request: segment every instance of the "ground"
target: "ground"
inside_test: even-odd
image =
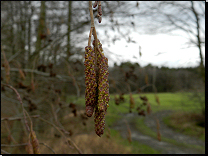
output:
[[[157,131],[157,126],[156,119],[158,119],[160,124],[160,130],[161,136],[163,136],[161,141],[158,141],[158,139],[150,136],[143,133],[138,130],[139,125],[136,125],[135,119],[139,117],[137,113],[132,113],[124,114],[122,115],[122,119],[117,122],[112,128],[116,129],[117,130],[121,133],[122,137],[126,138],[127,134],[127,128],[126,123],[128,123],[128,125],[131,131],[131,135],[132,139],[143,143],[144,144],[149,146],[156,150],[157,150],[164,154],[195,154],[199,153],[200,154],[205,153],[205,142],[196,138],[181,134],[174,131],[166,125],[163,122],[163,118],[171,114],[172,111],[166,110],[162,111],[159,111],[159,112],[148,115],[144,118],[144,121],[145,125],[155,132],[156,135]],[[166,138],[164,142],[163,137]],[[175,143],[174,140],[177,142],[179,143]]]

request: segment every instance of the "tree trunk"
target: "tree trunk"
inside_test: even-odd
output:
[[[71,23],[71,13],[72,15],[71,11],[72,5],[72,1],[69,1],[68,4],[68,28],[67,43],[67,58],[68,60],[71,54],[70,52],[71,48],[70,41],[71,37],[70,39],[71,35],[70,37]]]
[[[41,44],[41,40],[45,38],[44,37],[46,34],[45,28],[45,24],[46,10],[45,1],[41,1],[40,12],[39,24],[38,29],[37,37],[36,46],[36,51],[38,51],[40,50],[42,45]],[[44,55],[42,58],[42,63],[44,63]],[[38,55],[40,55],[39,52],[38,53]]]
[[[204,82],[205,82],[205,69],[203,61],[203,58],[201,46],[200,31],[199,19],[198,15],[199,16],[194,7],[194,3],[195,2],[191,1],[192,6],[192,10],[195,16],[196,20],[197,28],[196,26],[197,30],[197,36],[196,34],[197,40],[197,46],[199,50],[200,59],[200,63],[199,67],[200,69],[200,73],[202,77]]]

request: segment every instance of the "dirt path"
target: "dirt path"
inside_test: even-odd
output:
[[[195,149],[191,148],[192,149],[181,146],[178,146],[167,142],[161,141],[161,142],[147,135],[145,135],[138,131],[135,125],[134,120],[134,119],[139,117],[137,113],[132,113],[130,114],[122,114],[123,118],[120,120],[112,127],[120,132],[123,138],[127,138],[127,129],[126,122],[127,122],[131,131],[132,140],[135,140],[140,142],[153,148],[154,149],[159,151],[164,154],[201,154],[206,152],[204,151],[199,151]],[[155,119],[157,116],[158,120],[159,118],[161,135],[167,138],[173,139],[177,141],[177,142],[195,145],[199,145],[205,147],[205,143],[203,141],[178,133],[175,132],[164,124],[162,121],[162,118],[170,114],[172,112],[170,111],[162,111],[148,116],[146,116],[145,120],[145,124],[154,131],[156,132],[156,124]]]

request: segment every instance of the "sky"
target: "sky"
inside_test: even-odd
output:
[[[136,41],[136,43],[127,43],[125,39],[121,38],[115,42],[115,44],[111,43],[109,47],[108,44],[103,44],[104,51],[108,57],[109,61],[109,66],[113,66],[114,62],[118,64],[124,61],[138,62],[141,66],[145,66],[150,63],[157,66],[161,67],[162,66],[166,66],[175,68],[180,67],[194,67],[199,65],[200,59],[199,55],[199,51],[197,47],[193,47],[186,48],[189,46],[185,43],[188,42],[187,35],[183,32],[179,30],[174,31],[174,35],[166,34],[151,34],[151,35],[143,33],[139,33],[140,29],[136,22],[141,22],[136,18],[129,19],[132,17],[124,18],[126,17],[117,18],[118,21],[127,22],[133,20],[135,24],[135,31],[130,30],[131,32],[130,36],[132,40]],[[98,31],[100,36],[104,36],[104,30],[95,22],[96,26],[96,30]],[[202,52],[204,59],[205,63],[205,47],[202,47]],[[107,23],[108,19],[103,18],[101,25]],[[141,46],[141,50],[142,56],[139,56],[139,46]],[[130,29],[127,27],[122,29],[125,31],[125,29]],[[109,34],[116,33],[111,31]],[[131,3],[136,3],[135,1]]]
[[[174,67],[193,67],[198,65],[200,60],[199,55],[199,51],[197,47],[184,48],[188,46],[184,44],[188,41],[184,37],[180,36],[173,36],[166,34],[149,35],[145,35],[133,34],[132,37],[137,43],[135,44],[133,43],[127,44],[125,40],[123,38],[119,41],[117,41],[109,47],[108,46],[103,44],[103,48],[105,52],[107,48],[111,52],[106,52],[106,54],[109,58],[109,66],[113,66],[114,62],[118,62],[116,63],[119,64],[124,61],[128,61],[135,62],[139,63],[141,66],[145,66],[150,63],[153,65],[159,66],[159,67],[163,66]],[[141,46],[141,51],[142,55],[140,58],[139,53],[139,46]],[[203,47],[203,56],[205,56],[205,51]]]
[[[136,43],[127,43],[125,39],[121,38],[114,43],[116,44],[111,43],[107,43],[106,38],[102,37],[107,35],[104,34],[107,29],[111,39],[116,33],[116,31],[112,31],[110,27],[104,27],[101,25],[109,24],[110,18],[103,16],[102,23],[98,24],[97,19],[95,19],[95,26],[98,33],[98,38],[101,39],[101,43],[102,43],[105,55],[108,57],[109,62],[109,66],[113,66],[115,62],[119,65],[122,62],[126,61],[137,62],[142,66],[146,66],[150,63],[159,67],[163,66],[172,67],[194,67],[198,65],[200,61],[199,55],[199,51],[197,47],[185,48],[188,46],[184,44],[188,41],[184,36],[184,34],[179,31],[174,32],[178,35],[162,34],[155,34],[147,35],[149,34],[140,33],[139,27],[136,23],[141,21],[131,17],[126,18],[120,17],[120,20],[115,14],[114,20],[117,20],[121,22],[127,23],[133,20],[135,24],[135,32],[131,28],[129,37],[130,36],[132,40],[136,41]],[[142,56],[139,56],[139,46],[141,46],[141,50]],[[205,57],[205,47],[202,48],[203,53],[203,57]],[[129,29],[129,27],[124,27],[126,28],[121,28],[121,31]],[[86,37],[89,35],[89,31],[85,32]],[[67,30],[66,27],[61,30]],[[136,3],[134,0],[132,4]],[[83,46],[83,44],[80,45]]]

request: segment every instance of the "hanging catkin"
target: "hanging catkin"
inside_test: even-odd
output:
[[[84,61],[85,69],[85,86],[86,84],[85,96],[86,114],[89,117],[91,117],[93,113],[96,102],[96,89],[97,85],[96,80],[95,61],[95,56],[94,51],[91,46],[86,46],[85,49],[85,63]]]

